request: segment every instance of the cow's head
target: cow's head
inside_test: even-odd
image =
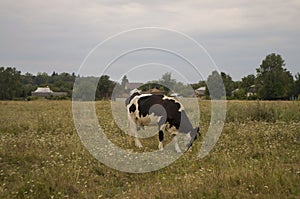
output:
[[[199,129],[199,127],[196,127],[192,129],[192,131],[187,134],[186,144],[185,142],[187,149],[188,149],[192,146],[193,142],[197,139],[197,135],[198,133],[200,137],[201,135]]]

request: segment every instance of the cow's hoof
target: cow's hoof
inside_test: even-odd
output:
[[[160,142],[158,147],[159,151],[163,151],[163,144]]]
[[[142,144],[138,143],[140,144],[135,144],[135,146],[139,148],[143,148]]]
[[[182,153],[181,149],[177,148],[175,148],[176,152],[178,153]]]
[[[182,153],[182,152],[178,144],[178,142],[176,142],[175,145],[175,149],[177,153]]]
[[[142,148],[143,147],[141,143],[139,142],[141,141],[135,141],[135,146],[139,148]]]

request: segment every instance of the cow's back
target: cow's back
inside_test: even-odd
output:
[[[138,110],[139,114],[139,117],[145,117],[150,114],[154,114],[156,116],[163,116],[162,121],[168,122],[171,126],[175,126],[178,129],[180,125],[181,117],[181,111],[182,105],[177,101],[175,99],[169,98],[163,95],[150,95],[146,96],[141,96],[137,101]],[[161,106],[161,108],[151,108],[155,106]]]

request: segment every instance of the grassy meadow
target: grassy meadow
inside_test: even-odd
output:
[[[109,168],[90,155],[81,142],[74,126],[71,101],[53,101],[42,100],[25,102],[15,101],[0,101],[0,198],[300,198],[300,101],[291,102],[287,101],[266,102],[258,101],[227,101],[227,115],[223,131],[216,145],[209,155],[202,159],[198,157],[201,146],[202,138],[197,139],[191,150],[187,152],[176,161],[167,167],[160,170],[142,174],[125,173]],[[112,120],[109,101],[100,101],[95,104],[100,123],[107,133],[107,137],[113,142],[123,148],[128,148],[139,152],[157,149],[158,140],[157,136],[141,140],[145,148],[137,149],[134,145],[134,139],[121,131]],[[202,130],[204,136],[210,124],[210,101],[199,101],[201,113],[199,122]]]

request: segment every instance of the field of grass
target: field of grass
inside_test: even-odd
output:
[[[157,171],[141,174],[124,173],[110,168],[99,162],[85,149],[76,132],[72,117],[72,105],[70,101],[40,101],[18,102],[8,101],[0,103],[0,198],[300,198],[300,102],[287,102],[229,101],[227,105],[227,116],[222,134],[216,145],[209,155],[202,159],[198,157],[202,139],[197,139],[191,150],[187,152],[176,161],[167,167]],[[101,125],[106,130],[108,138],[121,147],[135,150],[140,152],[157,149],[157,136],[140,140],[146,148],[140,149],[135,148],[133,139],[121,131],[112,120],[109,101],[101,101],[96,103],[96,109]],[[200,101],[201,114],[199,123],[202,128],[202,134],[205,135],[210,121],[210,101]]]

